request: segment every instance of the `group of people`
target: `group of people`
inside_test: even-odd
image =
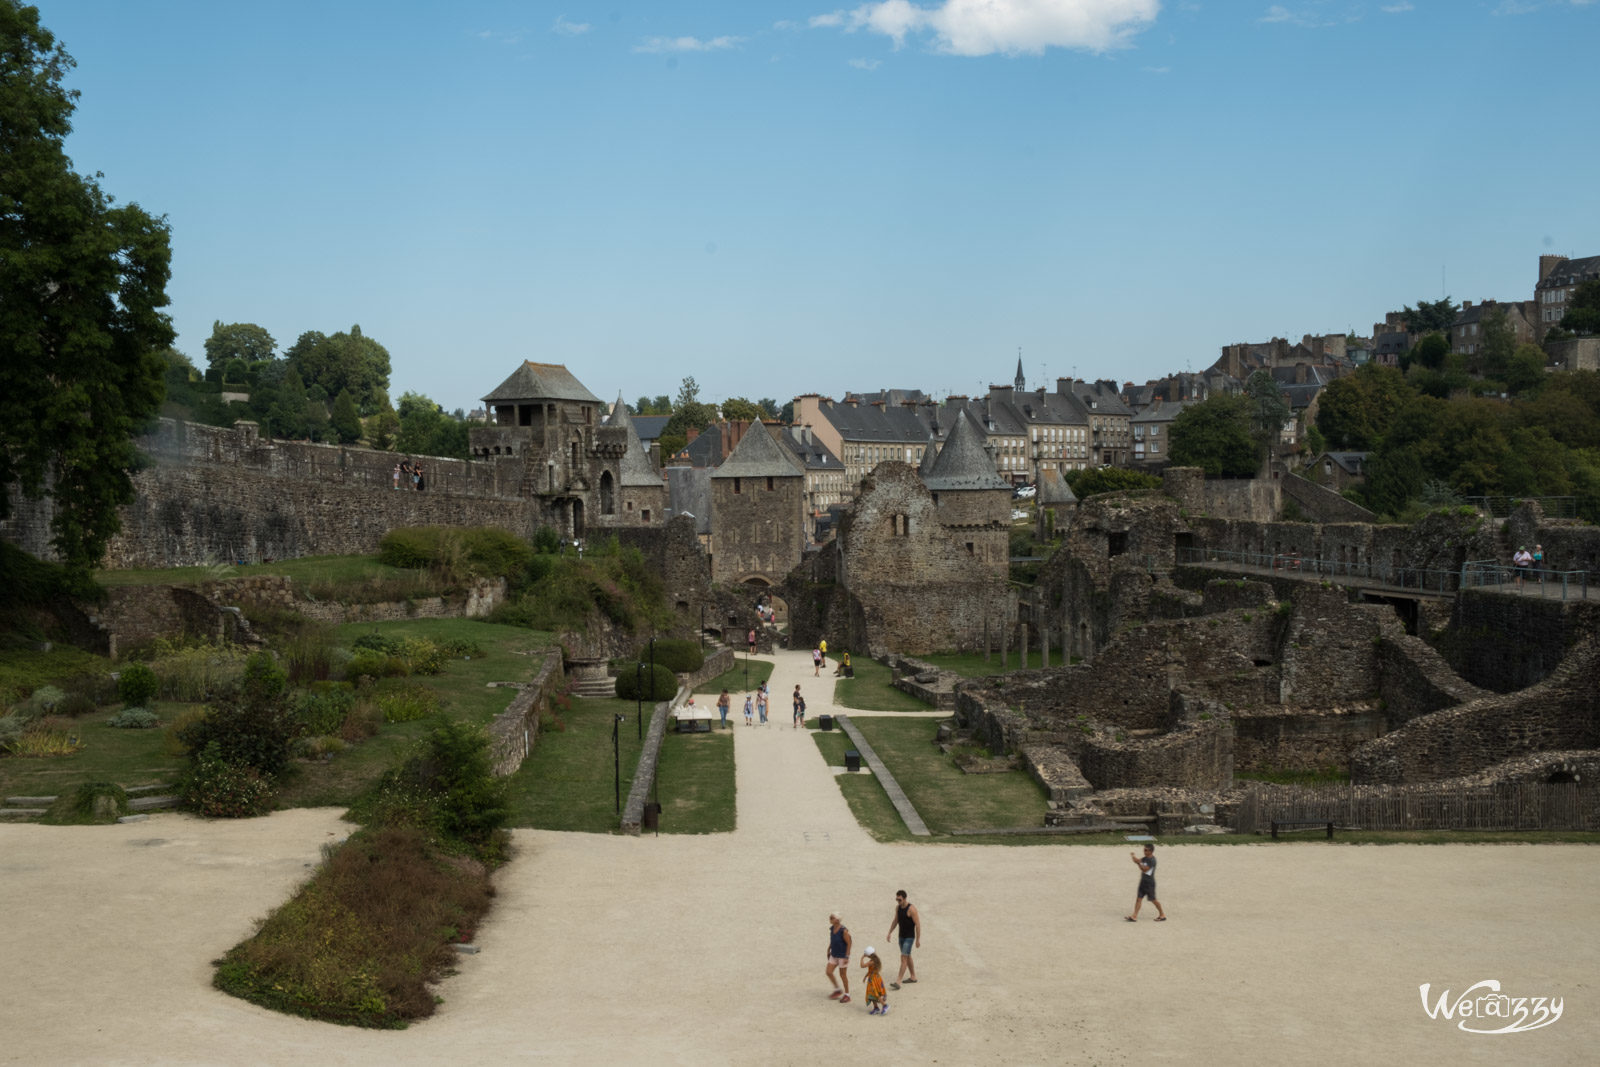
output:
[[[1513,557],[1516,585],[1521,586],[1526,575],[1531,572],[1537,572],[1543,569],[1545,561],[1542,545],[1535,544],[1533,551],[1529,552],[1525,545],[1519,546]]]
[[[763,681],[753,693],[746,693],[743,708],[744,719],[747,726],[756,725],[758,716],[760,725],[768,725],[769,694],[767,682]],[[732,702],[729,689],[723,688],[717,701],[718,710],[723,728],[730,728],[728,720]]]
[[[393,488],[397,490],[404,488],[416,491],[421,491],[425,489],[425,476],[423,466],[420,462],[413,464],[408,461],[400,461],[393,469],[392,474]]]
[[[887,1015],[890,1010],[888,990],[901,990],[902,983],[911,984],[918,982],[912,957],[913,948],[920,947],[920,916],[915,906],[910,903],[906,890],[897,890],[895,912],[886,938],[897,938],[900,955],[900,965],[896,980],[885,984],[881,959],[872,945],[866,948],[860,960],[860,966],[863,971],[868,1014]],[[833,988],[830,998],[845,1004],[851,1002],[849,976],[852,937],[836,911],[829,914],[829,939],[826,975]]]

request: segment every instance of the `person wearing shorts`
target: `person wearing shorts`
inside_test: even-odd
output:
[[[793,696],[793,728],[796,729],[803,723],[805,715],[805,703],[801,694],[799,685],[796,685]]]
[[[1125,917],[1128,922],[1136,922],[1139,911],[1144,900],[1148,899],[1158,912],[1157,921],[1167,921],[1164,911],[1156,895],[1155,872],[1157,861],[1154,855],[1154,845],[1146,843],[1144,847],[1144,854],[1142,858],[1135,854],[1129,853],[1141,872],[1133,913]]]
[[[829,997],[846,1004],[850,1001],[848,976],[851,950],[851,935],[836,913],[829,913],[829,943],[826,975],[834,988]],[[841,991],[840,983],[842,979],[843,986]]]
[[[906,891],[902,889],[896,892],[896,908],[887,937],[898,937],[900,956],[900,968],[895,982],[889,988],[899,990],[901,982],[917,983],[912,956],[913,947],[920,947],[920,916],[915,906],[908,903]]]

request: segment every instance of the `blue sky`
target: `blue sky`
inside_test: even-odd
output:
[[[172,312],[182,349],[200,364],[213,320],[259,322],[286,348],[302,331],[361,328],[392,353],[391,387],[469,409],[526,358],[564,363],[599,397],[671,394],[692,373],[707,400],[898,387],[969,393],[1012,378],[1019,347],[1030,387],[1070,374],[1137,381],[1211,364],[1223,343],[1356,329],[1416,299],[1530,299],[1540,253],[1600,255],[1600,205],[1590,83],[1600,39],[1600,3],[1589,0],[1202,2],[1127,0],[893,0],[848,7],[783,3],[273,2],[46,0],[41,18],[79,62],[69,84],[83,91],[68,151],[116,197],[168,216],[173,232]]]

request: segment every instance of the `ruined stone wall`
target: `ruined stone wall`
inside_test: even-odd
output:
[[[1385,713],[1371,706],[1303,712],[1281,706],[1237,707],[1232,714],[1234,767],[1240,772],[1320,771],[1332,767],[1347,769],[1355,749],[1385,732]]]
[[[1391,633],[1385,635],[1377,650],[1379,665],[1379,694],[1384,706],[1387,729],[1396,729],[1421,716],[1491,695],[1460,677],[1436,650],[1417,637]]]
[[[942,500],[938,506],[911,466],[896,462],[881,463],[863,483],[857,498],[840,525],[837,562],[840,582],[856,602],[862,633],[852,635],[858,646],[874,654],[890,651],[911,654],[981,648],[986,618],[994,635],[1015,617],[1012,597],[1004,585],[1004,556],[997,572],[991,548],[980,549],[981,532],[947,529],[951,512]],[[972,552],[966,551],[966,541],[979,536]],[[944,493],[941,498],[984,495]]]
[[[1583,633],[1595,632],[1600,623],[1600,604],[1468,590],[1457,596],[1450,629],[1440,639],[1441,652],[1452,667],[1468,682],[1496,692],[1507,692],[1533,685],[1549,675],[1562,661],[1573,642]]]
[[[1307,518],[1314,522],[1325,523],[1375,523],[1378,517],[1369,510],[1347,499],[1333,489],[1314,483],[1297,474],[1287,474],[1280,481],[1283,496],[1296,504]]]
[[[1351,604],[1345,589],[1306,583],[1296,589],[1280,657],[1282,685],[1280,702],[1286,705],[1315,707],[1378,699],[1382,670],[1377,648],[1384,637],[1403,635],[1403,630],[1388,606]]]
[[[1587,750],[1600,748],[1600,720],[1597,716],[1594,682],[1600,662],[1595,639],[1590,637],[1570,653],[1555,672],[1542,683],[1519,692],[1485,697],[1462,705],[1415,718],[1406,725],[1357,749],[1352,764],[1352,780],[1358,783],[1424,782],[1470,774],[1516,757],[1561,750]]]
[[[1207,479],[1199,468],[1168,468],[1163,474],[1163,492],[1172,498],[1189,514],[1269,523],[1276,519],[1281,509],[1281,491],[1278,481],[1265,479]]]
[[[712,579],[718,583],[736,583],[758,576],[768,584],[777,584],[800,562],[804,546],[803,501],[804,478],[800,477],[713,478],[711,482],[713,543],[712,550]]]
[[[652,571],[662,577],[666,602],[686,616],[696,616],[710,582],[710,561],[696,533],[694,517],[679,515],[662,525],[645,528],[625,528],[614,531],[620,544],[637,548],[641,551]]]
[[[1097,735],[1086,738],[1077,755],[1078,769],[1097,790],[1162,786],[1214,789],[1227,788],[1233,776],[1233,746],[1229,712],[1220,703],[1175,690],[1170,694],[1162,734],[1152,737],[1132,737]]]
[[[935,506],[938,523],[945,527],[949,538],[957,547],[984,566],[991,575],[1003,580],[1009,567],[1010,494],[1002,490],[945,491],[938,492]],[[907,464],[894,463],[897,478],[907,473],[920,484],[920,480]],[[881,465],[867,481],[873,481],[885,465]],[[865,494],[868,484],[864,482],[858,499]]]
[[[516,772],[537,742],[541,716],[549,709],[551,698],[565,686],[560,653],[553,650],[544,656],[544,661],[532,682],[520,688],[505,710],[493,719],[488,727],[490,756],[494,775],[502,777]]]

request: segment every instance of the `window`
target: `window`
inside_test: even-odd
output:
[[[774,476],[766,476],[766,491],[774,491]]]
[[[651,513],[650,509],[642,509],[642,521],[645,523],[649,523],[651,519]]]
[[[740,495],[742,491],[741,480],[740,476],[733,479],[733,492]]]

